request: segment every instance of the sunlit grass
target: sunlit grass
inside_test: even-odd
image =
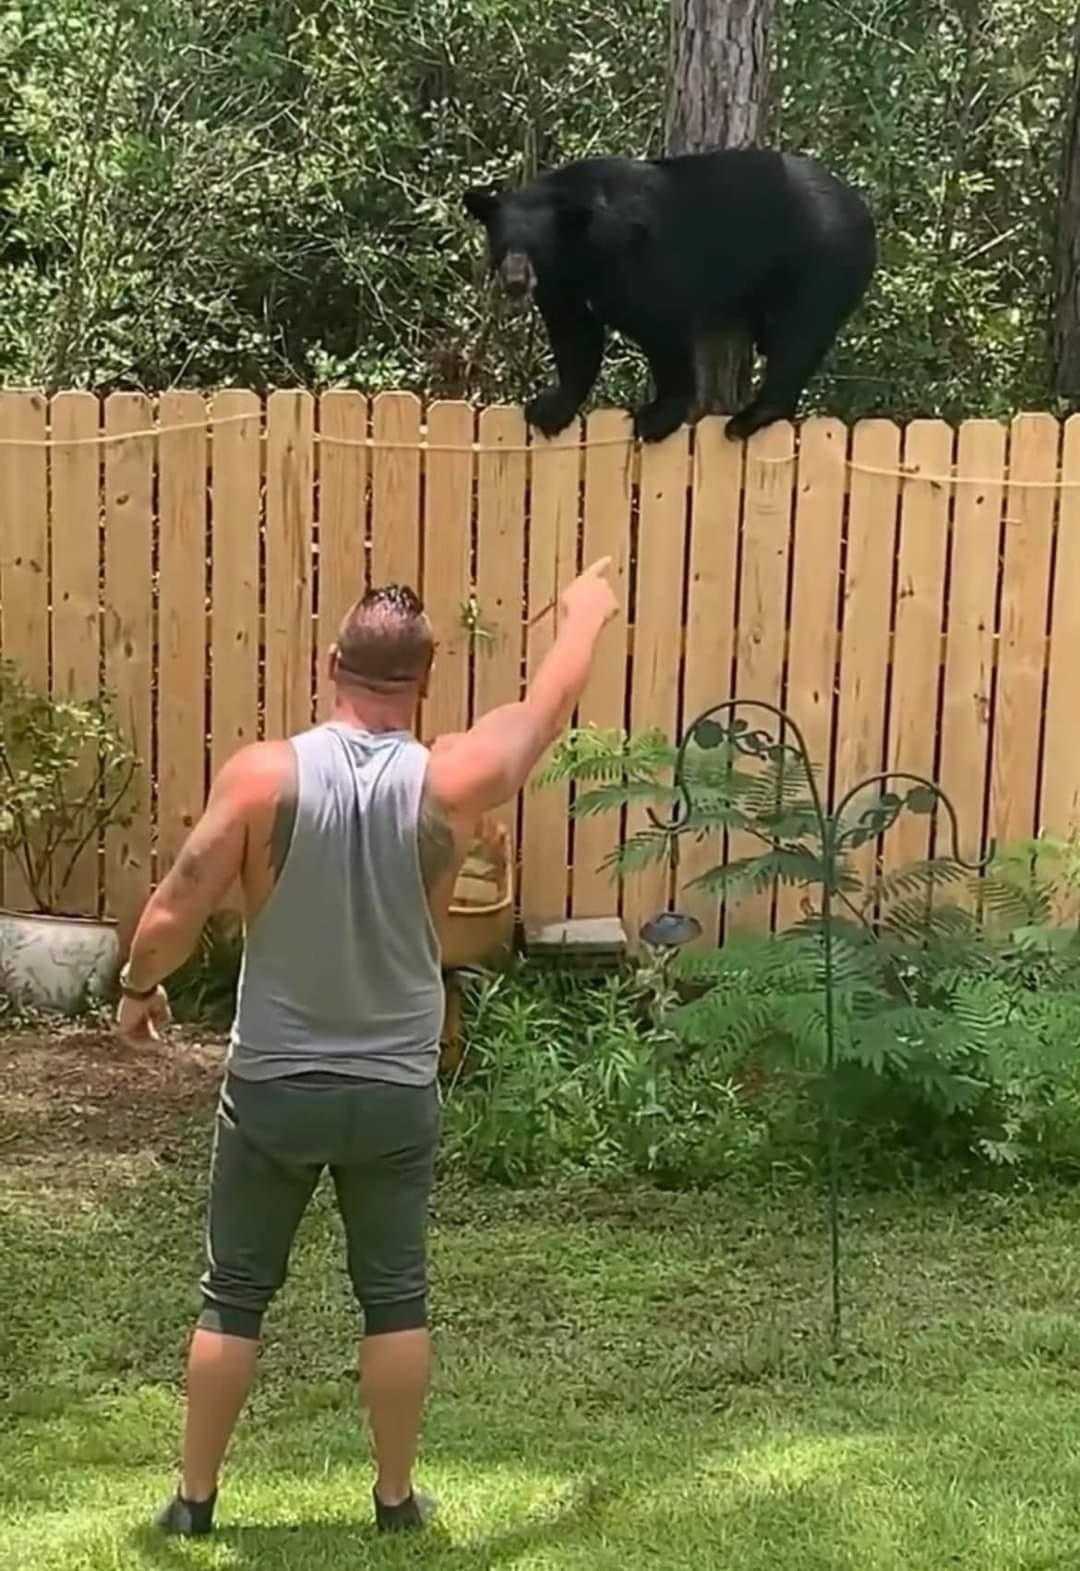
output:
[[[7,1403],[0,1443],[0,1567],[69,1571],[183,1567],[323,1570],[421,1564],[446,1571],[480,1568],[731,1568],[736,1571],[1029,1571],[1080,1566],[1080,1365],[1078,1196],[866,1197],[850,1208],[846,1357],[835,1363],[826,1342],[826,1262],[819,1196],[809,1192],[683,1196],[575,1188],[521,1195],[453,1188],[439,1193],[433,1245],[439,1369],[421,1472],[443,1502],[439,1528],[421,1543],[379,1542],[371,1532],[368,1470],[353,1385],[355,1330],[331,1207],[322,1199],[302,1230],[289,1283],[273,1314],[257,1392],[230,1463],[215,1540],[191,1546],[158,1539],[144,1524],[172,1483],[181,1408],[178,1375],[198,1264],[206,1129],[197,1125],[181,1162],[103,1190],[92,1203],[34,1205],[25,1186],[9,1188],[0,1225],[0,1372]]]

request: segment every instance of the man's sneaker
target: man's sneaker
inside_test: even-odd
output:
[[[213,1530],[213,1518],[217,1495],[216,1491],[208,1500],[200,1502],[187,1501],[179,1492],[159,1512],[154,1519],[156,1527],[170,1535],[185,1537],[204,1536]]]
[[[424,1528],[436,1514],[438,1502],[431,1496],[414,1490],[406,1500],[395,1506],[386,1505],[379,1498],[377,1492],[373,1492],[377,1528],[380,1533],[414,1531]]]

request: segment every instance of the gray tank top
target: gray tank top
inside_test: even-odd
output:
[[[298,802],[293,838],[277,885],[246,933],[229,1067],[239,1078],[260,1081],[315,1071],[416,1087],[429,1085],[436,1077],[444,1002],[438,942],[421,876],[417,829],[428,751],[406,732],[370,733],[335,721],[292,739],[298,771]]]

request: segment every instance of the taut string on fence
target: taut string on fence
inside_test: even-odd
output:
[[[312,431],[309,436],[312,444],[379,451],[399,451],[424,453],[525,454],[532,456],[603,447],[631,448],[642,445],[632,436],[584,439],[555,445],[544,441],[486,447],[478,442],[454,444],[427,441],[401,442],[368,436],[352,438]],[[92,446],[101,447],[143,439],[152,439],[187,431],[212,432],[215,427],[262,419],[261,410],[221,417],[208,416],[206,420],[154,426],[117,433],[102,433],[86,437],[48,437],[41,439],[0,436],[0,447],[45,450]],[[849,472],[941,486],[960,485],[984,486],[1003,483],[1028,489],[1062,490],[1080,488],[1080,479],[1064,479],[1060,474],[1053,479],[1011,478],[1006,470],[1003,477],[974,476],[957,472],[929,473],[910,467],[891,468],[863,464],[844,458],[839,464]],[[762,457],[750,451],[749,461],[781,467],[798,461],[797,452],[775,457]],[[260,440],[266,441],[267,433],[260,430]]]

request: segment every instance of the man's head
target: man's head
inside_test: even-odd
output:
[[[426,694],[435,649],[431,627],[420,598],[407,586],[391,585],[370,589],[347,613],[331,654],[331,675],[341,693],[359,696],[365,693],[406,699],[412,702]]]

